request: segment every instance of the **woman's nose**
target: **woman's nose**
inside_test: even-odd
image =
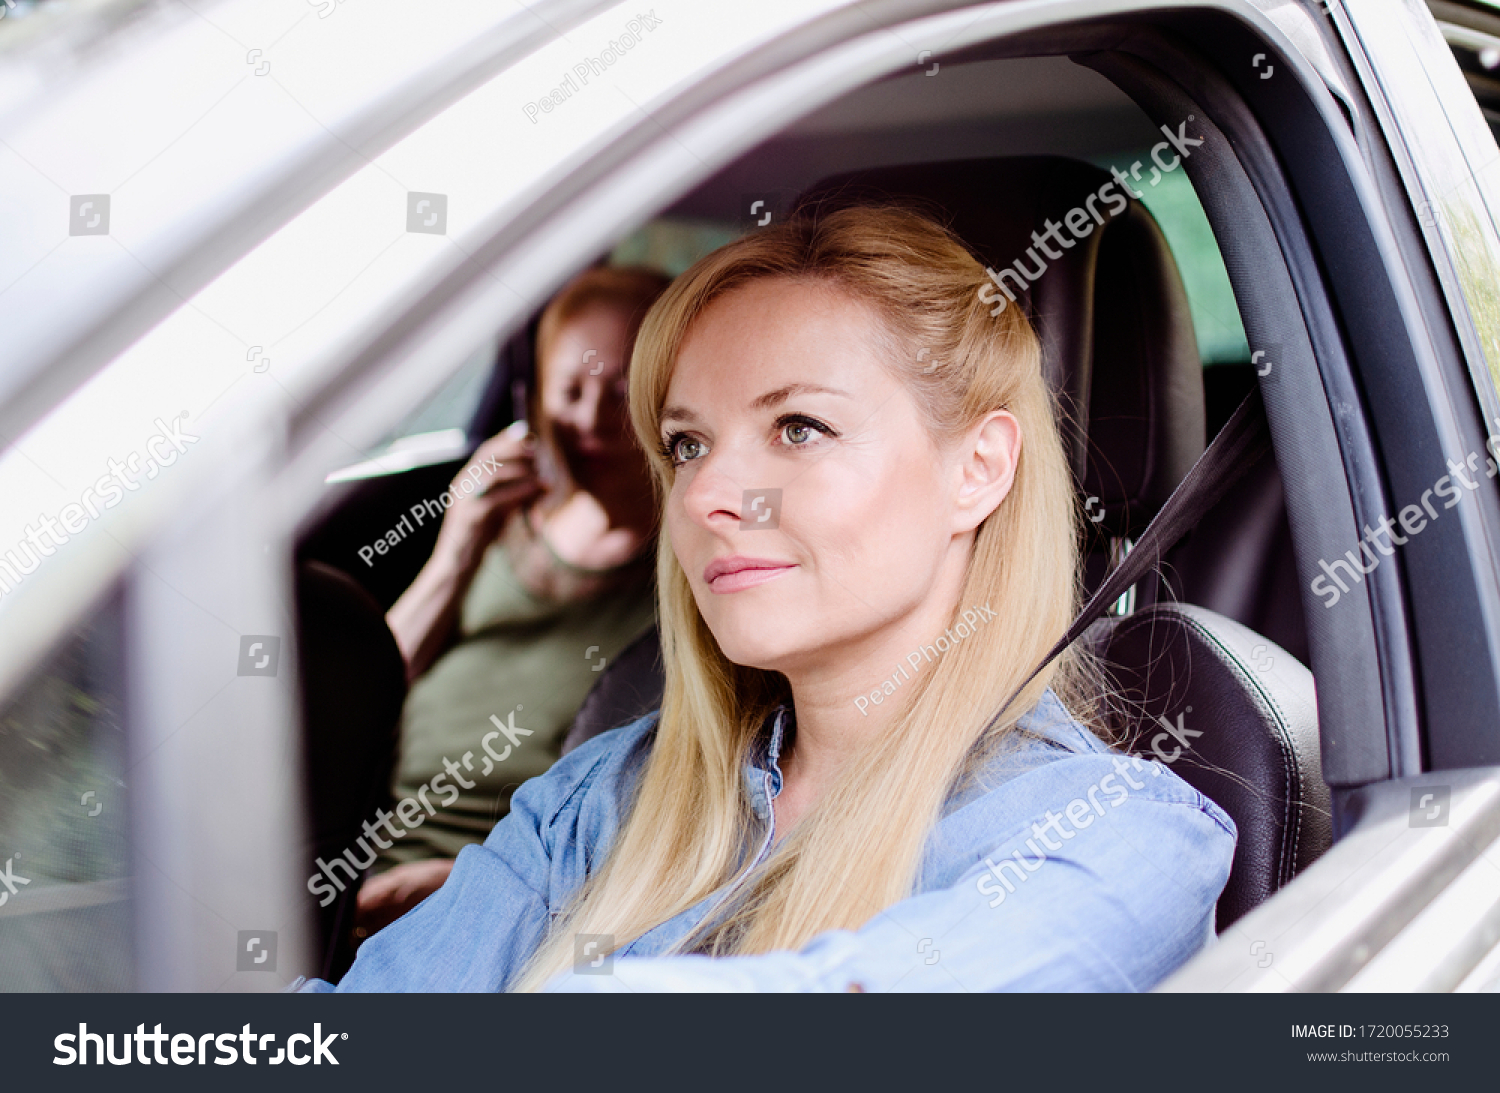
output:
[[[592,435],[597,432],[600,419],[600,396],[597,390],[590,391],[587,387],[579,398],[570,408],[569,417],[575,429],[582,435]]]
[[[694,521],[711,528],[722,526],[726,522],[739,523],[747,493],[758,491],[768,484],[757,481],[753,461],[740,458],[731,450],[713,450],[696,462],[689,472],[689,481],[682,497],[687,513]]]

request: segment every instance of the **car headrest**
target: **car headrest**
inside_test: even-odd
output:
[[[654,626],[633,641],[613,659],[589,692],[577,713],[561,747],[562,756],[604,731],[629,724],[660,707],[664,688],[664,675],[658,627]]]
[[[798,211],[825,210],[852,204],[901,202],[922,209],[950,228],[997,275],[1034,323],[1042,344],[1044,372],[1059,400],[1063,430],[1077,483],[1085,496],[1100,499],[1087,509],[1105,535],[1134,536],[1142,530],[1205,447],[1201,361],[1180,276],[1160,228],[1139,200],[1126,200],[1112,174],[1082,162],[1054,156],[973,159],[870,169],[833,176],[814,185],[797,202]],[[995,305],[1012,305],[992,284]],[[1130,179],[1139,193],[1149,182]]]

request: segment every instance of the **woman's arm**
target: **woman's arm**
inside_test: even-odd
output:
[[[433,553],[413,582],[387,613],[386,620],[406,662],[408,680],[418,678],[449,645],[464,597],[488,549],[513,511],[539,495],[541,488],[535,472],[531,443],[523,429],[509,429],[485,442],[449,488],[454,500],[446,511]],[[465,479],[478,484],[465,494],[458,486]]]
[[[1004,839],[969,843],[944,870],[956,878],[945,887],[906,899],[877,914],[858,931],[830,931],[800,951],[715,959],[698,956],[615,959],[611,975],[564,974],[550,988],[567,991],[1129,991],[1150,989],[1212,938],[1214,905],[1228,876],[1236,836],[1223,813],[1157,763],[1127,767],[1141,789],[1135,790],[1101,756],[1056,762],[1017,781],[1050,777],[1055,791]],[[1087,792],[1103,780],[1103,792]]]
[[[432,858],[398,864],[364,881],[359,888],[356,905],[355,927],[364,931],[366,936],[374,934],[405,914],[442,886],[451,872],[454,860],[446,858]]]
[[[630,726],[590,740],[561,759],[548,772],[524,783],[515,793],[509,814],[494,827],[484,844],[464,847],[442,886],[404,916],[364,942],[351,969],[337,986],[338,991],[406,992],[413,991],[475,992],[500,991],[532,955],[548,928],[551,912],[563,907],[587,878],[590,861],[601,861],[645,755],[654,713]],[[299,988],[310,993],[335,989],[322,980],[312,980]]]

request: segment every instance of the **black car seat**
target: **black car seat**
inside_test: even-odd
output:
[[[317,859],[332,861],[351,849],[362,833],[361,822],[375,817],[377,808],[388,803],[397,748],[400,712],[407,692],[405,663],[378,603],[351,576],[320,562],[305,562],[297,568],[296,595],[299,629],[299,674],[304,732],[303,772],[310,827],[303,876],[318,874]],[[352,961],[354,952],[350,931],[358,885],[351,883],[332,901],[316,910],[320,947],[319,976],[335,982]]]
[[[1240,839],[1230,879],[1218,906],[1221,930],[1284,884],[1332,842],[1328,790],[1322,779],[1311,675],[1290,653],[1213,610],[1160,602],[1153,588],[1141,590],[1138,613],[1099,621],[1088,636],[1117,685],[1117,698],[1106,712],[1125,745],[1153,759],[1163,722],[1202,734],[1173,759],[1173,770],[1230,813]],[[1158,227],[1140,202],[1135,202],[1055,260],[1018,300],[1038,326],[1047,378],[1058,394],[1080,490],[1097,530],[1088,578],[1101,580],[1109,558],[1097,547],[1137,536],[1204,448],[1202,368],[1180,275]],[[1022,257],[1049,220],[1057,223],[1112,179],[1088,164],[1054,157],[1023,157],[924,164],[862,171],[823,181],[806,194],[799,206],[829,208],[848,202],[900,201],[921,206],[949,225],[987,266],[998,269]],[[618,662],[605,671],[567,738],[570,746],[617,725],[639,702],[640,683],[616,675],[631,666]]]
[[[659,707],[664,689],[664,673],[661,656],[659,630],[654,626],[630,643],[604,671],[603,676],[591,689],[578,711],[561,747],[561,754],[566,754],[581,743],[607,729],[627,725]]]
[[[1331,793],[1322,778],[1313,675],[1300,661],[1256,632],[1206,607],[1160,602],[1130,616],[1099,620],[1088,637],[1114,683],[1106,718],[1126,751],[1167,763],[1173,771],[1225,810],[1236,822],[1238,838],[1231,874],[1216,907],[1220,931],[1267,899],[1325,851],[1331,841]]]

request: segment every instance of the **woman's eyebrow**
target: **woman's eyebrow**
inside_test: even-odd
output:
[[[808,383],[795,382],[760,395],[750,403],[750,408],[754,410],[763,410],[773,408],[795,395],[816,393],[829,394],[849,398],[853,397],[850,393],[839,389]]]
[[[754,399],[750,404],[751,410],[763,410],[773,408],[795,395],[816,393],[827,394],[848,398],[853,397],[850,393],[840,389],[809,383],[795,382],[765,393]],[[663,424],[669,421],[678,421],[691,424],[699,421],[698,415],[687,407],[672,405],[663,408],[658,421]]]

